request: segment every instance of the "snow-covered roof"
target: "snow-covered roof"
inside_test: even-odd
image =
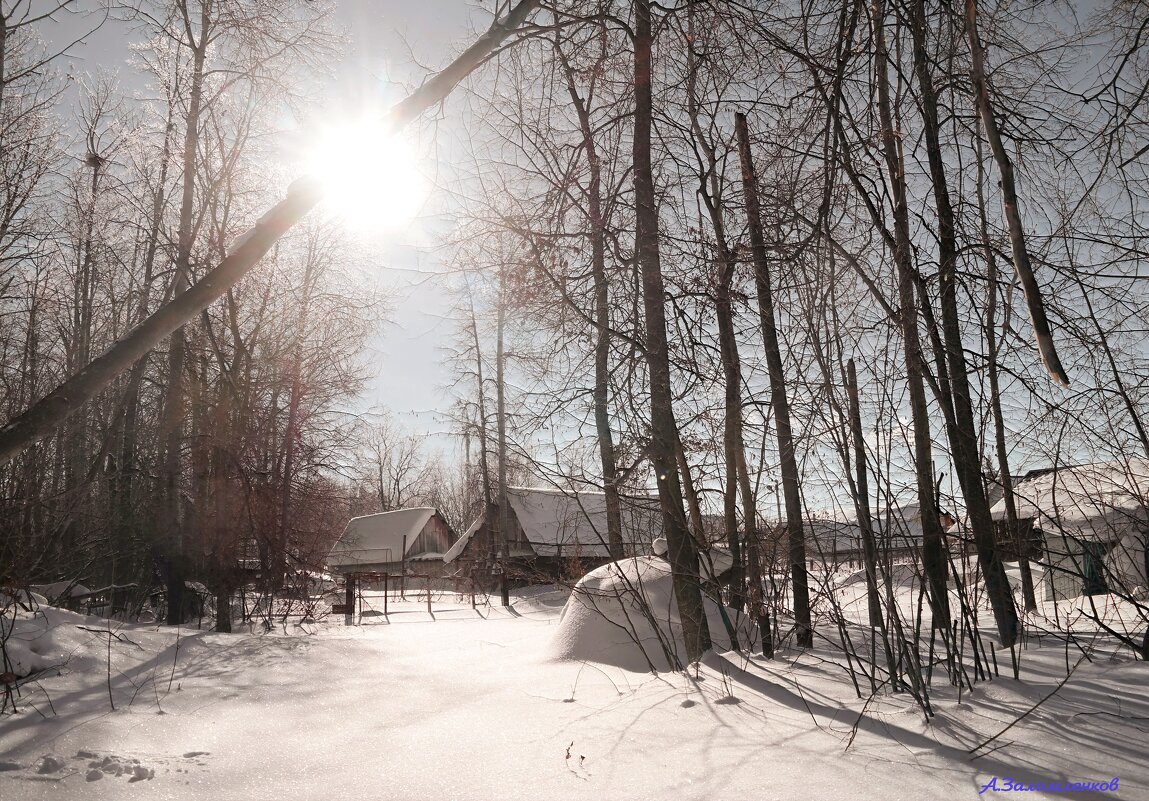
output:
[[[803,524],[807,545],[808,556],[821,555],[832,556],[838,553],[858,552],[862,550],[861,528],[856,522],[831,520],[805,520]]]
[[[428,507],[397,510],[353,518],[349,522],[345,530],[330,552],[327,561],[328,566],[343,566],[392,562],[400,562],[404,556],[404,536],[406,540],[406,551],[410,551],[419,535],[436,510]]]
[[[553,489],[507,487],[508,502],[535,554],[539,556],[555,556],[578,553],[587,557],[603,557],[608,556],[606,504],[605,494],[600,492],[568,491]],[[658,499],[652,496],[625,496],[620,498],[623,542],[647,546],[662,530]],[[462,553],[467,543],[481,527],[482,519],[475,522],[444,556],[444,561],[451,562]]]
[[[608,556],[607,535],[606,495],[598,492],[565,492],[561,490],[530,488],[507,488],[507,498],[529,543],[539,556],[558,556],[562,550],[569,554],[577,546],[583,556],[602,557]],[[648,544],[662,529],[657,497],[624,497],[620,499],[623,542]]]
[[[93,593],[86,585],[68,581],[60,581],[48,584],[32,585],[31,590],[42,595],[53,603],[72,598],[82,597]]]
[[[807,553],[828,556],[863,551],[862,530],[856,519],[836,519],[810,518],[803,521],[803,529],[807,544]],[[920,518],[916,504],[876,511],[871,513],[871,524],[878,546],[886,548],[904,548],[922,542],[923,532]]]
[[[442,561],[444,554],[430,551],[409,557],[409,561],[415,562],[422,561]]]
[[[483,517],[479,516],[471,525],[467,530],[448,550],[443,557],[444,562],[449,563],[453,561],[461,555],[467,544],[477,531],[481,528],[483,521]]]
[[[1077,538],[1108,541],[1119,538],[1126,532],[1146,525],[1149,494],[1149,459],[1130,459],[1119,461],[1060,467],[1021,481],[1014,488],[1015,502],[1019,519],[1033,519],[1036,526],[1047,531],[1062,531]],[[990,510],[994,520],[1006,519],[1005,500],[999,500]]]

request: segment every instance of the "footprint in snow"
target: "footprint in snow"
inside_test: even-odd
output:
[[[572,753],[574,741],[566,748],[565,759],[565,763],[568,770],[577,777],[584,780],[589,780],[591,774],[587,768],[585,755]]]
[[[154,769],[141,764],[138,759],[109,755],[102,758],[92,759],[88,764],[88,770],[86,774],[86,780],[90,782],[100,780],[106,776],[119,777],[126,777],[129,783],[153,779],[155,775]],[[81,759],[80,754],[96,756],[90,752],[82,751],[76,755]]]
[[[62,759],[54,755],[44,755],[41,759],[36,772],[39,774],[48,774],[60,772],[66,767],[66,762]]]

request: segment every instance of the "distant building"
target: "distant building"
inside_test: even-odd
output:
[[[519,584],[579,578],[584,572],[610,561],[605,493],[536,488],[509,487],[507,491],[508,509],[507,553],[504,563],[509,577]],[[502,543],[498,533],[500,509],[493,503],[487,513],[475,521],[446,554],[444,560],[455,574],[473,576],[482,585],[491,586],[498,581],[497,556]],[[630,496],[620,498],[624,552],[629,555],[650,553],[652,539],[661,535],[661,517],[657,498],[648,496]]]
[[[352,518],[327,557],[328,571],[338,574],[370,572],[374,573],[440,575],[444,573],[443,557],[456,540],[456,536],[439,512],[435,508],[423,507],[392,511]]]
[[[1149,459],[1132,459],[1120,461],[1060,467],[1030,472],[1013,486],[1020,532],[1019,539],[1035,541],[1036,561],[1044,568],[1046,600],[1107,593],[1115,589],[1127,592],[1146,587],[1149,557],[1146,546],[1149,536]],[[1005,501],[999,499],[990,510],[994,520],[1003,521],[1006,517]]]
[[[859,568],[864,566],[864,551],[861,525],[854,519],[841,520],[812,517],[802,521],[808,567],[812,569],[822,566],[841,566]],[[871,525],[879,558],[888,564],[913,560],[920,550],[923,538],[923,530],[917,504],[871,511]],[[764,562],[775,570],[783,569],[788,562],[788,535],[785,522],[775,523],[765,534],[761,548]],[[949,514],[943,513],[941,520],[943,531],[949,531],[956,521]]]

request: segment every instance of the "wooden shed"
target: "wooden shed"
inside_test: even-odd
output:
[[[326,559],[329,571],[336,574],[361,573],[373,573],[441,575],[444,571],[443,558],[457,538],[441,514],[434,508],[423,507],[397,510],[352,518]]]
[[[862,567],[864,563],[864,551],[861,525],[854,519],[837,519],[812,517],[803,520],[803,532],[806,542],[806,556],[811,570],[826,566]],[[917,503],[891,507],[871,511],[871,528],[879,555],[888,564],[913,561],[920,550],[923,539],[923,529]],[[783,570],[789,559],[787,527],[783,521],[766,532],[761,548],[764,563],[776,570]],[[940,520],[944,531],[948,531],[954,526],[954,519],[945,513]]]
[[[1033,471],[1013,486],[1019,526],[1029,528],[1040,544],[1039,564],[1044,570],[1045,598],[1051,600],[1108,593],[1115,590],[1128,593],[1139,587],[1146,588],[1149,565],[1149,459],[1132,459],[1117,461],[1067,466]],[[1005,500],[999,500],[990,511],[995,520],[1005,520]]]
[[[508,554],[504,561],[510,577],[518,583],[546,582],[566,578],[577,578],[584,572],[609,561],[605,493],[568,490],[508,487],[507,491],[508,507]],[[493,585],[498,550],[501,544],[498,532],[500,513],[497,503],[473,524],[445,555],[444,560],[451,571],[475,577],[482,584]],[[657,497],[629,496],[621,498],[622,533],[625,554],[630,555],[650,553],[652,539],[661,535],[661,516]]]

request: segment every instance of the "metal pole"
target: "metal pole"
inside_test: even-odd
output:
[[[353,620],[355,599],[356,595],[355,589],[356,573],[348,573],[346,578],[345,595],[345,625],[353,625]]]

